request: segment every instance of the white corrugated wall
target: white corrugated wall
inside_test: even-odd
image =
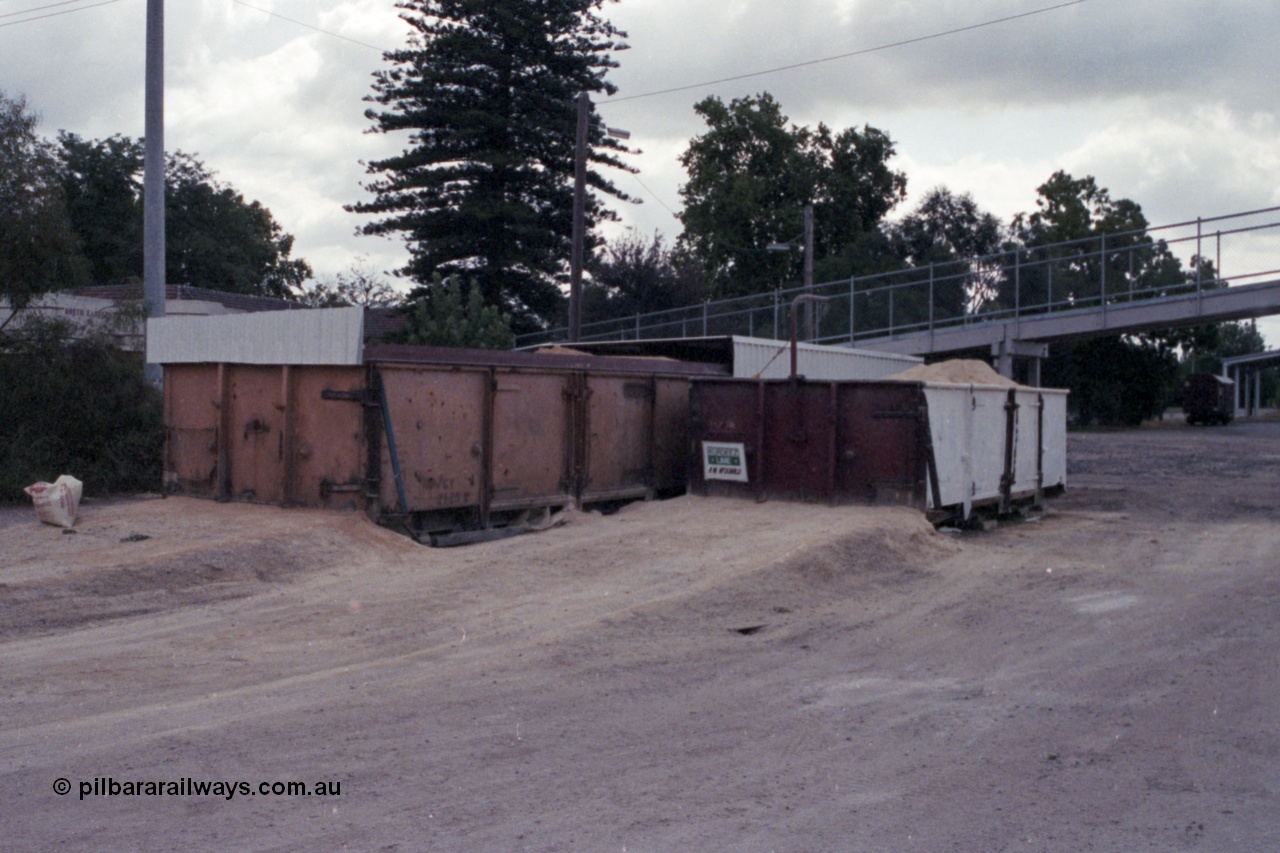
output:
[[[910,368],[923,362],[919,357],[848,348],[800,343],[797,352],[798,373],[812,381],[876,380]],[[734,376],[740,378],[783,379],[790,377],[790,342],[733,336],[733,364]]]
[[[179,316],[150,319],[147,324],[147,358],[149,362],[163,364],[190,363],[224,363],[290,365],[357,365],[362,362],[364,309],[358,307],[277,311],[218,316]]]

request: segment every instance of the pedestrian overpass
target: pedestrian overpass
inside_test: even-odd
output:
[[[1275,315],[1280,315],[1280,207],[1275,207],[1038,247],[1013,246],[998,254],[931,264],[804,287],[789,287],[758,294],[582,325],[581,342],[624,341],[739,335],[785,339],[790,336],[790,313],[796,297],[820,297],[822,310],[809,317],[802,340],[923,356],[988,351],[1002,375],[1011,376],[1015,359],[1029,359],[1029,381],[1038,385],[1039,363],[1054,342]],[[526,347],[568,340],[565,328],[519,336],[517,346]]]
[[[1280,276],[1270,281],[1197,290],[1193,292],[1038,313],[1020,313],[1010,317],[982,319],[980,315],[968,324],[932,326],[926,329],[857,340],[858,347],[896,353],[925,356],[988,349],[1001,375],[1012,376],[1013,358],[1031,358],[1030,384],[1038,384],[1038,361],[1047,356],[1050,343],[1116,334],[1132,334],[1157,329],[1205,324],[1280,314]]]

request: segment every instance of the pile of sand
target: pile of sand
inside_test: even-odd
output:
[[[973,359],[956,359],[926,365],[921,364],[884,378],[891,380],[1014,387],[1018,384],[1010,379],[1001,376],[985,362]]]
[[[539,354],[565,356],[571,356],[588,357],[592,354],[579,349],[557,344],[537,348],[535,352]]]

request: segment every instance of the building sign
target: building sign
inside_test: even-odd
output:
[[[703,441],[702,446],[704,469],[704,479],[708,481],[717,480],[748,483],[744,443],[714,442]]]

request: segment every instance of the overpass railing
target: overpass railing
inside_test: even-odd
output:
[[[861,341],[1070,310],[1105,310],[1108,305],[1137,300],[1186,298],[1206,290],[1280,277],[1280,207],[1258,210],[1035,247],[1011,244],[996,254],[927,264],[817,284],[810,289],[795,285],[757,294],[582,324],[581,341],[604,341],[741,335],[779,339],[789,338],[789,305],[796,296],[809,292],[826,298],[809,341],[853,345]],[[557,328],[518,336],[517,347],[567,341],[568,328]]]

